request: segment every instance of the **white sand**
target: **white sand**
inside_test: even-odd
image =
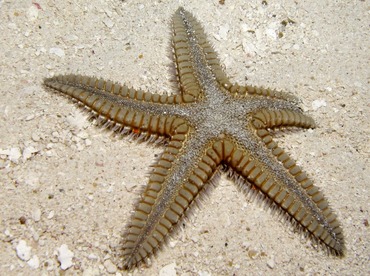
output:
[[[115,256],[124,229],[155,157],[161,150],[150,145],[113,137],[88,123],[84,115],[66,99],[43,89],[42,79],[53,74],[72,72],[99,76],[154,92],[172,91],[168,63],[171,16],[180,4],[193,13],[202,22],[232,81],[267,86],[292,92],[302,99],[302,107],[318,122],[318,129],[312,130],[281,134],[277,140],[309,173],[327,197],[342,223],[347,249],[346,257],[341,259],[326,255],[322,250],[316,251],[307,240],[295,233],[275,216],[241,194],[233,183],[223,176],[214,189],[171,241],[153,260],[150,267],[133,271],[133,275],[184,275],[329,275],[357,275],[370,273],[369,182],[369,5],[369,1],[306,1],[267,1],[267,6],[260,1],[225,1],[224,6],[215,1],[147,1],[75,1],[40,1],[38,6],[30,1],[0,1],[0,181],[1,185],[0,275],[34,275],[59,274],[61,270],[60,258],[67,275],[127,274],[116,267],[120,261]],[[284,27],[281,21],[295,21]],[[283,38],[276,37],[281,31]]]

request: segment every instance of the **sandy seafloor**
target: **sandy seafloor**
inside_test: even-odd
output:
[[[85,114],[65,98],[46,90],[42,85],[42,78],[68,72],[99,76],[152,92],[174,92],[169,66],[170,19],[178,6],[183,6],[194,14],[203,25],[232,81],[270,87],[292,92],[302,100],[302,108],[317,121],[318,127],[313,130],[284,132],[276,139],[303,167],[325,194],[342,223],[347,249],[346,256],[342,259],[327,255],[325,251],[315,249],[310,242],[260,205],[239,192],[235,184],[223,175],[209,194],[160,253],[147,266],[131,271],[131,275],[242,275],[365,275],[370,273],[369,132],[369,67],[369,17],[370,1],[228,1],[152,1],[14,1],[0,1],[0,188],[0,275],[127,275],[126,271],[119,270],[121,260],[116,257],[121,237],[142,187],[147,181],[151,166],[163,148],[113,136],[88,122]],[[59,262],[61,252],[73,253],[72,264],[67,258]],[[59,250],[67,245],[68,251]]]

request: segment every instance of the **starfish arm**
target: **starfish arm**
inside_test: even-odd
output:
[[[176,169],[180,170],[180,164],[178,163],[179,155],[190,131],[188,126],[181,123],[172,130],[173,134],[171,140],[162,155],[153,167],[153,171],[150,176],[149,182],[138,203],[126,233],[123,249],[124,266],[127,268],[135,267],[156,252],[160,247],[171,230],[188,205],[188,197],[176,196],[178,184]]]
[[[188,145],[181,148],[179,145],[186,142],[179,136],[176,141],[172,140],[159,160],[154,166],[154,170],[149,179],[149,183],[142,196],[140,201],[137,206],[125,237],[124,250],[123,254],[125,267],[129,269],[138,265],[156,252],[192,206],[195,201],[204,191],[212,178],[218,170],[218,167],[230,152],[230,148],[226,148],[231,145],[221,141],[212,142],[201,146],[196,154],[190,147],[194,145],[191,141]],[[199,160],[196,162],[187,162],[186,156],[192,156],[191,160]],[[183,156],[177,156],[181,150]]]
[[[289,93],[274,89],[267,88],[249,85],[245,85],[233,84],[227,79],[223,79],[225,80],[219,80],[220,84],[224,86],[230,93],[236,97],[244,97],[250,95],[257,95],[264,96],[272,98],[280,99],[289,101],[294,103],[298,103],[299,99],[295,96]]]
[[[179,8],[174,15],[172,24],[173,34],[172,42],[174,59],[178,76],[180,88],[183,94],[190,95],[195,99],[203,96],[204,88],[202,82],[201,70],[205,68],[210,69],[210,72],[220,84],[224,80],[226,83],[227,78],[221,67],[217,54],[207,39],[203,28],[194,16],[182,8]]]
[[[173,36],[172,40],[173,52],[180,89],[184,95],[190,95],[187,99],[190,103],[202,95],[202,86],[198,70],[199,64],[206,64],[219,85],[229,91],[232,95],[242,97],[248,95],[257,95],[268,96],[274,98],[282,99],[294,102],[299,102],[296,97],[288,93],[272,89],[248,85],[244,86],[237,84],[232,84],[227,77],[222,68],[217,54],[207,39],[204,31],[202,27],[192,14],[186,11],[182,8],[179,8],[173,18]],[[196,52],[199,56],[197,57],[191,56]]]
[[[110,126],[114,126],[113,130],[122,130],[127,126],[130,130],[134,130],[136,134],[141,133],[146,137],[159,136],[169,136],[169,130],[174,120],[174,117],[162,115],[170,113],[169,105],[174,104],[180,104],[183,102],[181,94],[172,96],[155,94],[133,89],[126,86],[96,78],[77,75],[60,75],[55,77],[44,80],[45,85],[70,97],[76,100],[83,105],[103,122],[108,122]],[[147,112],[151,109],[152,113]]]
[[[261,156],[256,156],[255,153],[248,150],[242,145],[235,146],[227,161],[230,167],[244,180],[241,185],[245,190],[245,185],[252,183],[250,189],[256,190],[267,198],[283,211],[288,217],[292,219],[300,225],[302,229],[310,233],[312,238],[324,245],[333,253],[340,256],[344,255],[344,239],[340,225],[335,215],[329,206],[327,200],[319,190],[302,170],[273,140],[268,131],[264,129],[255,130],[257,135],[263,141],[267,148],[266,153]]]
[[[197,80],[195,71],[192,65],[190,55],[190,46],[188,42],[188,38],[187,29],[182,15],[185,14],[187,17],[187,19],[194,23],[198,24],[192,15],[185,11],[181,8],[179,8],[173,17],[172,24],[172,45],[173,59],[175,64],[179,87],[182,94],[188,95],[189,103],[197,99],[201,93],[201,88]]]
[[[300,112],[293,110],[286,109],[272,110],[267,109],[263,109],[258,111],[253,115],[252,119],[252,123],[257,129],[264,128],[269,128],[290,127],[311,128],[315,128],[315,124],[314,120],[310,117]]]

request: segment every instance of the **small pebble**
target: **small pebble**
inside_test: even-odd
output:
[[[76,41],[78,40],[78,36],[77,36],[74,34],[69,34],[65,36],[64,39],[65,40],[69,42],[72,41]]]
[[[31,247],[27,246],[27,244],[25,240],[20,240],[16,248],[17,255],[21,260],[25,261],[29,261],[31,257]]]
[[[228,24],[221,26],[219,30],[219,33],[218,34],[221,40],[227,40],[227,38],[229,30],[230,29]]]
[[[50,54],[53,54],[59,57],[64,57],[65,55],[64,50],[60,48],[54,47],[55,48],[50,48],[49,51]]]
[[[275,30],[270,28],[269,28],[265,30],[266,35],[270,38],[274,40],[278,39],[277,38],[277,35]]]
[[[83,127],[87,122],[86,117],[83,113],[76,111],[77,112],[73,115],[67,117],[67,122],[74,127],[76,127],[78,129],[82,129]]]
[[[267,262],[267,266],[271,269],[272,269],[276,266],[275,265],[274,259],[269,259]]]
[[[285,43],[282,47],[283,50],[286,50],[292,47],[291,43]]]
[[[77,136],[78,137],[84,140],[88,138],[88,133],[84,131],[82,131],[78,133]]]
[[[29,159],[33,156],[33,154],[38,152],[38,150],[33,147],[26,147],[23,151],[22,157],[23,155],[23,161],[25,161]]]
[[[313,30],[312,33],[312,34],[317,37],[321,34],[316,30]]]
[[[0,148],[0,155],[6,155],[10,161],[14,163],[18,163],[18,159],[22,156],[21,152],[19,148],[12,148],[8,150],[1,150]]]
[[[8,230],[10,229],[5,229],[4,234],[9,237],[12,236],[10,231]]]
[[[36,222],[40,221],[41,217],[41,210],[39,209],[37,209],[33,212],[32,217],[35,222]]]
[[[77,150],[80,151],[84,150],[85,146],[83,144],[79,143],[77,143],[76,146],[77,146]]]
[[[359,88],[363,87],[362,86],[362,83],[358,81],[356,81],[352,84],[355,84],[353,85]]]
[[[293,47],[294,50],[299,50],[300,48],[301,47],[297,44],[294,44]]]
[[[109,259],[108,258],[105,262],[104,260],[104,265],[108,273],[113,274],[117,272],[117,268],[115,264]]]
[[[27,263],[31,268],[35,269],[39,268],[39,263],[40,265],[39,259],[37,255],[34,255]]]
[[[242,243],[242,247],[245,249],[249,249],[249,248],[251,245],[249,242],[245,241]]]
[[[92,141],[90,139],[86,139],[85,142],[86,147],[87,146],[91,146],[92,145]]]
[[[27,220],[25,216],[21,216],[19,219],[19,222],[22,224],[26,224]]]
[[[54,146],[54,144],[52,143],[48,143],[46,146],[47,149],[52,149]]]
[[[92,253],[88,255],[88,259],[93,260],[97,260],[98,258],[98,256]]]
[[[312,103],[312,107],[314,111],[315,109],[315,111],[320,108],[322,107],[326,107],[327,105],[326,101],[324,100],[326,99],[317,99],[319,100],[314,100]]]
[[[0,160],[0,169],[3,169],[8,167],[9,165],[9,161]],[[0,157],[1,158],[3,159],[1,156]]]
[[[40,180],[38,176],[34,175],[34,172],[31,172],[24,181],[25,184],[34,188],[37,188],[40,184]]]
[[[167,265],[162,268],[159,273],[159,276],[175,276],[177,275],[176,271],[175,267],[176,269],[176,263],[174,262],[172,263]]]
[[[33,114],[28,115],[25,119],[25,121],[30,121],[34,119],[35,117],[35,115]]]
[[[169,247],[172,248],[174,248],[176,246],[177,242],[178,241],[170,241],[169,243]]]
[[[97,276],[101,275],[101,271],[100,273],[99,268],[95,267],[89,267],[85,269],[84,270],[82,274],[82,276]]]
[[[255,45],[248,40],[244,39],[242,42],[243,50],[246,54],[252,57],[254,57],[256,54],[257,50]]]
[[[109,28],[112,28],[114,26],[114,22],[110,19],[108,18],[104,20],[103,19],[103,23]]]
[[[48,219],[52,219],[54,216],[55,212],[54,211],[50,211],[47,217]]]
[[[30,21],[35,21],[38,17],[39,12],[36,6],[32,5],[32,7],[31,5],[27,12],[27,16]]]
[[[69,268],[73,265],[72,261],[74,254],[73,252],[69,250],[68,246],[66,244],[62,244],[58,250],[58,261],[60,262],[60,266],[62,270],[65,270]]]
[[[137,185],[135,183],[131,182],[128,183],[124,182],[123,184],[128,192],[130,192],[134,190],[134,189]]]
[[[31,137],[34,142],[39,142],[40,140],[40,136],[36,133],[32,133],[32,136]]]
[[[258,251],[252,249],[248,251],[248,256],[252,259],[256,259],[258,255]]]
[[[54,270],[54,261],[51,259],[47,259],[44,263],[43,261],[43,266],[45,267],[47,271],[51,271]]]
[[[37,232],[33,232],[35,233],[32,233],[32,238],[35,239],[33,240],[37,242],[38,241],[40,237],[38,233]]]

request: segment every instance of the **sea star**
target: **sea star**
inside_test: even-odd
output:
[[[172,45],[177,74],[179,94],[171,95],[150,93],[137,90],[105,80],[77,75],[61,75],[45,79],[45,85],[69,96],[87,108],[101,121],[105,122],[105,126],[119,132],[130,132],[146,140],[167,139],[164,151],[155,164],[147,186],[139,201],[126,233],[123,248],[124,267],[129,269],[138,265],[156,252],[192,206],[197,198],[220,172],[225,166],[243,190],[250,189],[257,193],[275,208],[281,210],[289,219],[332,253],[340,256],[344,254],[344,239],[339,223],[323,195],[302,170],[273,140],[269,129],[290,127],[311,128],[315,126],[313,119],[302,113],[295,97],[279,91],[251,86],[244,86],[233,84],[228,80],[212,47],[208,42],[201,26],[193,16],[182,8],[178,8],[173,18],[173,32]]]

